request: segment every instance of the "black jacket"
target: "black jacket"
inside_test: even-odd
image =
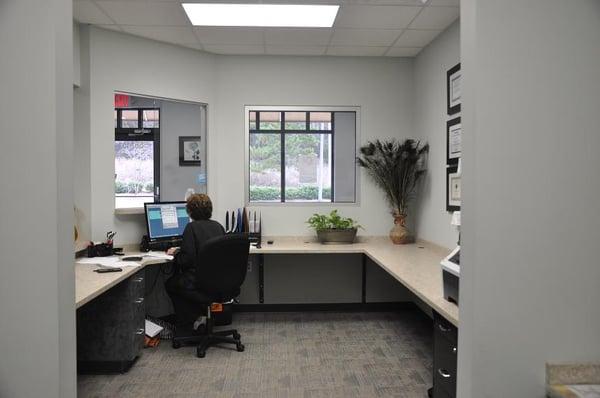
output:
[[[202,244],[209,239],[224,235],[225,231],[221,224],[213,220],[200,220],[190,222],[186,227],[183,234],[183,241],[179,252],[176,257],[177,264],[182,271],[187,272],[195,272],[197,260],[198,251]]]

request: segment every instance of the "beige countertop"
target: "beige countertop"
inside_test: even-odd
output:
[[[546,367],[547,396],[551,398],[575,398],[600,397],[600,363],[580,363],[560,364],[548,363]]]
[[[261,249],[251,248],[251,254],[340,254],[349,253],[364,254],[381,267],[427,304],[456,326],[458,326],[458,306],[444,299],[443,292],[442,271],[439,263],[451,250],[423,241],[406,245],[395,245],[391,243],[388,237],[361,237],[357,243],[347,244],[324,245],[317,242],[311,237],[268,237],[263,237]],[[268,245],[267,240],[273,240],[274,244]]]
[[[387,237],[361,237],[357,243],[349,244],[324,245],[314,241],[312,237],[263,237],[262,249],[251,248],[251,254],[345,254],[352,253],[365,255],[385,270],[423,301],[456,326],[458,326],[458,306],[445,300],[443,296],[442,273],[439,261],[449,253],[448,249],[426,242],[421,241],[414,244],[404,245],[393,245]],[[90,301],[147,265],[163,262],[165,260],[145,258],[139,266],[123,268],[123,272],[99,274],[92,271],[98,267],[90,265],[75,264],[76,281],[76,304],[78,308]],[[273,240],[274,244],[268,245],[267,240]],[[128,255],[135,254],[125,248]]]
[[[123,267],[123,272],[97,273],[93,271],[100,267],[92,264],[83,264],[75,263],[75,281],[76,279],[75,291],[76,309],[82,306],[100,295],[146,266],[152,264],[156,264],[165,262],[165,260],[154,258],[144,258],[140,265]],[[134,255],[140,253],[128,252],[127,255]]]

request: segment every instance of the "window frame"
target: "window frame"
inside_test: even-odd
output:
[[[355,149],[354,156],[356,157],[359,149],[361,120],[359,106],[255,106],[245,105],[244,110],[245,156],[245,182],[244,186],[245,196],[245,205],[250,206],[323,206],[327,207],[352,206],[360,206],[360,175],[358,167],[355,171],[354,192],[354,202],[334,202],[335,164],[335,145],[334,141],[335,133],[335,112],[355,112]],[[328,202],[310,201],[285,201],[285,134],[323,134],[323,132],[332,136],[331,145],[332,156],[331,165],[331,195],[332,201]],[[281,140],[281,197],[279,201],[250,201],[250,136],[251,132],[259,134],[280,134]],[[331,130],[311,130],[309,114],[307,114],[305,130],[285,130],[285,112],[319,112],[332,113]],[[282,113],[280,130],[260,130],[260,119],[259,112],[275,112]],[[250,130],[250,112],[256,112],[256,129]]]
[[[153,142],[153,155],[154,159],[153,170],[154,178],[153,203],[160,202],[160,139],[161,109],[158,107],[143,107],[139,108],[129,107],[116,107],[117,115],[117,126],[115,127],[114,142],[121,141],[149,141]],[[138,110],[138,128],[130,128],[122,127],[122,110]],[[143,112],[149,110],[158,112],[158,127],[148,128],[143,128]],[[116,192],[114,192],[115,204],[115,210],[124,209],[129,209],[128,207],[116,207]],[[143,131],[149,131],[147,134]],[[121,197],[127,197],[126,195]]]

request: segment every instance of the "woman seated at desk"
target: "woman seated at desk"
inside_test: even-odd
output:
[[[224,235],[225,231],[221,224],[216,221],[210,219],[212,215],[212,203],[208,195],[202,194],[193,194],[187,199],[186,210],[192,221],[185,227],[181,248],[170,248],[167,253],[175,256],[176,271],[174,275],[166,281],[165,287],[174,305],[178,326],[191,325],[198,315],[198,309],[180,298],[181,293],[195,289],[197,256],[198,250],[203,243],[212,238]]]

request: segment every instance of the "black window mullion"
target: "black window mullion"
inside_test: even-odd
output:
[[[335,186],[334,184],[335,166],[335,115],[333,111],[331,114],[331,142],[330,146],[331,154],[331,162],[330,166],[331,172],[331,183],[330,196],[330,200],[333,204],[335,202],[334,198]]]
[[[281,155],[280,163],[281,161],[281,202],[284,203],[285,201],[285,178],[286,178],[285,159],[285,113],[281,112],[280,138],[281,152],[280,157]]]

